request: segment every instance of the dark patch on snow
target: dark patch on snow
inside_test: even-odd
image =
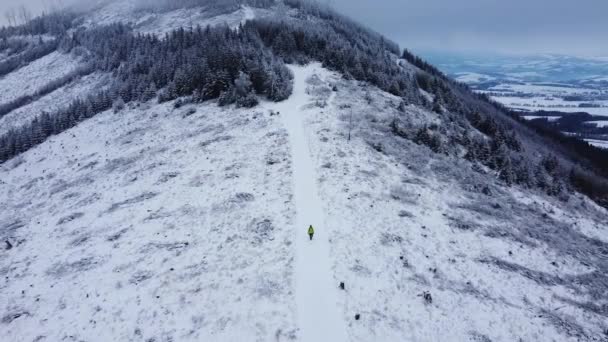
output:
[[[518,273],[527,278],[534,281],[539,284],[552,286],[565,284],[562,278],[544,272],[532,270],[524,266],[516,264],[497,258],[490,257],[492,258],[479,259],[478,261],[481,263],[494,265],[503,270],[511,272]]]
[[[232,201],[236,203],[239,203],[250,202],[254,201],[255,197],[253,194],[249,193],[238,193],[233,197]]]
[[[99,164],[99,162],[97,161],[93,161],[91,162],[90,162],[81,167],[79,170],[80,171],[91,169],[95,167],[95,166]]]
[[[18,229],[25,227],[26,225],[23,221],[19,220],[15,220],[10,223],[6,224],[2,224],[0,227],[0,237],[2,238],[6,238],[10,237],[14,235]]]
[[[470,332],[469,333],[470,337],[470,341],[479,342],[492,342],[492,340],[487,336],[478,332],[472,331]]]
[[[390,192],[390,196],[392,199],[400,202],[409,204],[413,204],[417,203],[418,198],[417,194],[407,190],[403,188],[392,188]]]
[[[494,226],[490,227],[487,227],[483,235],[492,238],[503,239],[507,239],[515,242],[519,244],[534,248],[538,247],[538,243],[524,235],[520,231],[507,227]]]
[[[74,239],[68,244],[73,247],[77,247],[82,245],[86,243],[90,238],[90,235],[88,234],[82,234]]]
[[[189,247],[189,242],[172,242],[164,243],[152,242],[154,243],[149,243],[144,246],[140,249],[140,253],[148,254],[153,251],[162,250],[176,253],[176,255],[180,255],[183,250]]]
[[[169,172],[167,173],[163,173],[160,177],[157,182],[157,184],[160,184],[165,183],[174,178],[178,177],[181,174],[178,172]]]
[[[202,260],[201,262],[194,264],[186,266],[185,270],[178,276],[181,281],[194,279],[199,277],[208,271],[208,264],[206,260]]]
[[[139,271],[134,274],[133,274],[129,280],[129,282],[135,285],[137,285],[153,277],[154,275],[152,272],[148,271]]]
[[[280,283],[274,281],[268,276],[260,276],[257,281],[256,290],[255,290],[259,297],[268,298],[275,298],[282,292],[282,288]]]
[[[87,206],[96,202],[101,199],[101,195],[97,193],[93,193],[93,194],[88,196],[77,202],[74,206],[74,207],[81,208]]]
[[[270,219],[264,219],[260,220],[256,220],[252,221],[251,226],[254,227],[253,232],[253,237],[252,237],[254,245],[260,245],[267,241],[271,241],[274,240],[274,233],[275,227]]]
[[[251,202],[254,201],[255,197],[253,194],[247,193],[237,193],[226,200],[213,206],[213,210],[222,211],[226,211],[233,210],[239,207],[242,207]]]
[[[112,242],[119,240],[129,229],[127,228],[123,228],[125,229],[122,229],[116,233],[113,234],[107,237],[106,240]]]
[[[402,237],[395,234],[387,233],[382,233],[380,239],[380,243],[385,246],[391,246],[395,244],[400,244],[404,241]]]
[[[94,183],[94,179],[87,177],[83,177],[71,182],[67,182],[63,180],[59,180],[51,186],[50,191],[50,196],[67,190],[74,187],[79,188],[85,187],[87,185]]]
[[[431,304],[433,303],[433,299],[431,293],[427,291],[426,291],[421,294],[423,295],[421,295],[427,305]]]
[[[203,175],[196,175],[189,181],[188,185],[192,187],[200,187],[204,185],[205,185],[207,176]]]
[[[487,201],[476,201],[471,203],[467,203],[457,204],[456,207],[462,209],[466,211],[472,212],[484,218],[492,220],[498,220],[504,222],[508,222],[513,217],[514,213],[510,210],[506,208],[499,208],[494,205],[494,203]]]
[[[181,250],[186,248],[189,246],[189,242],[176,242],[172,243],[162,243],[150,244],[148,245],[153,246],[158,249],[164,249],[170,251]]]
[[[86,257],[74,262],[59,262],[55,264],[49,269],[46,272],[47,275],[53,276],[59,278],[71,274],[88,271],[100,265],[101,261],[93,257]]]
[[[29,190],[40,181],[44,180],[44,178],[42,177],[36,177],[27,182],[18,189],[23,190]]]
[[[215,138],[204,141],[199,144],[200,147],[205,148],[210,146],[210,145],[226,141],[233,139],[233,137],[229,136],[220,136]]]
[[[62,199],[63,201],[80,196],[80,193],[74,192],[70,192],[62,197]]]
[[[417,273],[408,279],[420,285],[425,286],[429,286],[430,284],[427,278],[424,275]]]
[[[144,217],[144,222],[146,222],[160,219],[169,217],[172,215],[171,212],[167,211],[163,208],[161,208],[151,213],[145,218]]]
[[[155,197],[159,194],[157,193],[151,192],[147,192],[138,196],[128,199],[124,201],[112,204],[112,205],[108,210],[108,212],[113,212],[127,206],[145,201]]]
[[[449,226],[456,229],[470,231],[479,229],[479,228],[475,222],[471,220],[465,218],[461,216],[448,216],[450,215],[446,216],[449,222]]]
[[[414,218],[414,216],[411,212],[404,210],[400,210],[398,214],[399,217],[406,218]]]
[[[271,166],[277,164],[279,164],[281,162],[280,159],[272,157],[269,157],[266,162],[266,164]]]
[[[28,312],[24,310],[15,310],[4,315],[2,318],[1,322],[4,324],[9,324],[13,322],[15,320],[23,316],[30,316],[32,315]]]
[[[492,264],[503,270],[519,274],[540,284],[550,286],[560,285],[568,287],[580,295],[587,295],[596,300],[601,300],[605,297],[606,289],[608,289],[608,277],[604,271],[595,271],[583,274],[563,276],[555,275],[544,272],[532,270],[526,267],[496,258],[487,258],[478,260],[482,263]]]
[[[352,271],[359,274],[360,275],[370,277],[372,274],[371,270],[367,267],[363,265],[360,264],[362,263],[358,260],[355,260],[355,265],[351,266],[350,269]]]
[[[545,318],[552,324],[561,332],[571,337],[575,337],[581,340],[588,341],[592,340],[585,330],[582,326],[575,322],[575,319],[566,315],[561,316],[553,311],[549,311],[545,309],[540,309],[541,317]],[[602,341],[601,336],[599,341]]]
[[[605,303],[602,305],[590,301],[580,302],[559,296],[553,296],[563,302],[573,306],[578,307],[586,311],[593,312],[597,314],[608,318],[608,303]],[[604,299],[606,298],[601,298]]]
[[[57,223],[57,225],[62,225],[69,222],[73,221],[80,218],[84,216],[84,213],[80,212],[76,212],[78,213],[73,213],[67,216],[61,218]]]
[[[132,167],[135,162],[142,158],[143,154],[139,154],[134,156],[128,157],[122,157],[114,159],[107,160],[105,166],[104,164],[103,170],[105,173],[109,173],[117,171],[122,173],[126,171]]]

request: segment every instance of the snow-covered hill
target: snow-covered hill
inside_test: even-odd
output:
[[[284,101],[271,102],[259,96],[260,103],[252,108],[218,105],[217,99],[199,103],[182,98],[162,103],[134,101],[97,114],[0,165],[0,335],[3,341],[560,341],[608,341],[608,218],[606,210],[577,192],[566,197],[549,196],[534,188],[507,185],[490,167],[462,158],[467,150],[458,144],[439,151],[407,136],[423,127],[449,136],[459,130],[456,116],[419,103],[404,104],[403,98],[313,62],[287,65],[294,77],[292,94]],[[234,12],[212,15],[199,8],[160,12],[136,10],[125,2],[113,3],[86,15],[83,26],[129,20],[141,32],[162,33],[191,21],[235,25],[254,17],[276,15],[308,20],[294,9],[238,7]],[[0,122],[0,134],[10,127],[23,126],[44,108],[63,107],[74,99],[111,86],[111,74],[93,72],[5,115]],[[78,56],[57,51],[1,77],[0,86],[13,99],[38,89],[40,72],[53,65],[52,80],[78,68]],[[395,56],[402,69],[412,76],[421,69]],[[438,96],[416,88],[429,103]],[[306,234],[309,224],[317,231],[311,242]]]
[[[97,11],[88,16],[85,22],[85,26],[95,26],[120,22],[131,24],[137,32],[163,35],[181,27],[189,28],[199,25],[202,27],[209,25],[213,26],[218,25],[227,25],[231,27],[237,27],[242,23],[255,17],[257,12],[262,13],[267,13],[261,9],[256,9],[246,6],[242,6],[233,12],[218,15],[214,13],[199,7],[191,8],[182,8],[166,12],[157,13],[157,12],[141,9],[137,2],[129,1],[116,2],[111,2]],[[138,3],[146,3],[141,1]]]
[[[171,105],[154,106],[150,104],[116,113],[106,112],[26,153],[20,166],[2,171],[1,209],[2,241],[10,240],[14,248],[1,251],[2,335],[10,341],[34,340],[42,336],[49,340],[60,340],[71,337],[96,341],[141,339],[174,340],[263,340],[295,334],[293,284],[294,230],[289,228],[293,215],[290,158],[286,134],[278,117],[260,109],[248,110],[221,109],[210,105],[173,110]]]

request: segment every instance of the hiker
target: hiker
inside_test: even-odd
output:
[[[313,238],[314,233],[314,229],[312,225],[310,225],[308,229],[308,234],[310,238],[311,241]]]

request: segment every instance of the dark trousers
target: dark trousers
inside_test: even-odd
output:
[[[314,232],[313,234],[309,234],[310,240],[314,239],[313,238]]]

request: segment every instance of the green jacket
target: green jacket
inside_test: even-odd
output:
[[[314,234],[314,229],[311,225],[308,230],[308,234],[310,235]]]

